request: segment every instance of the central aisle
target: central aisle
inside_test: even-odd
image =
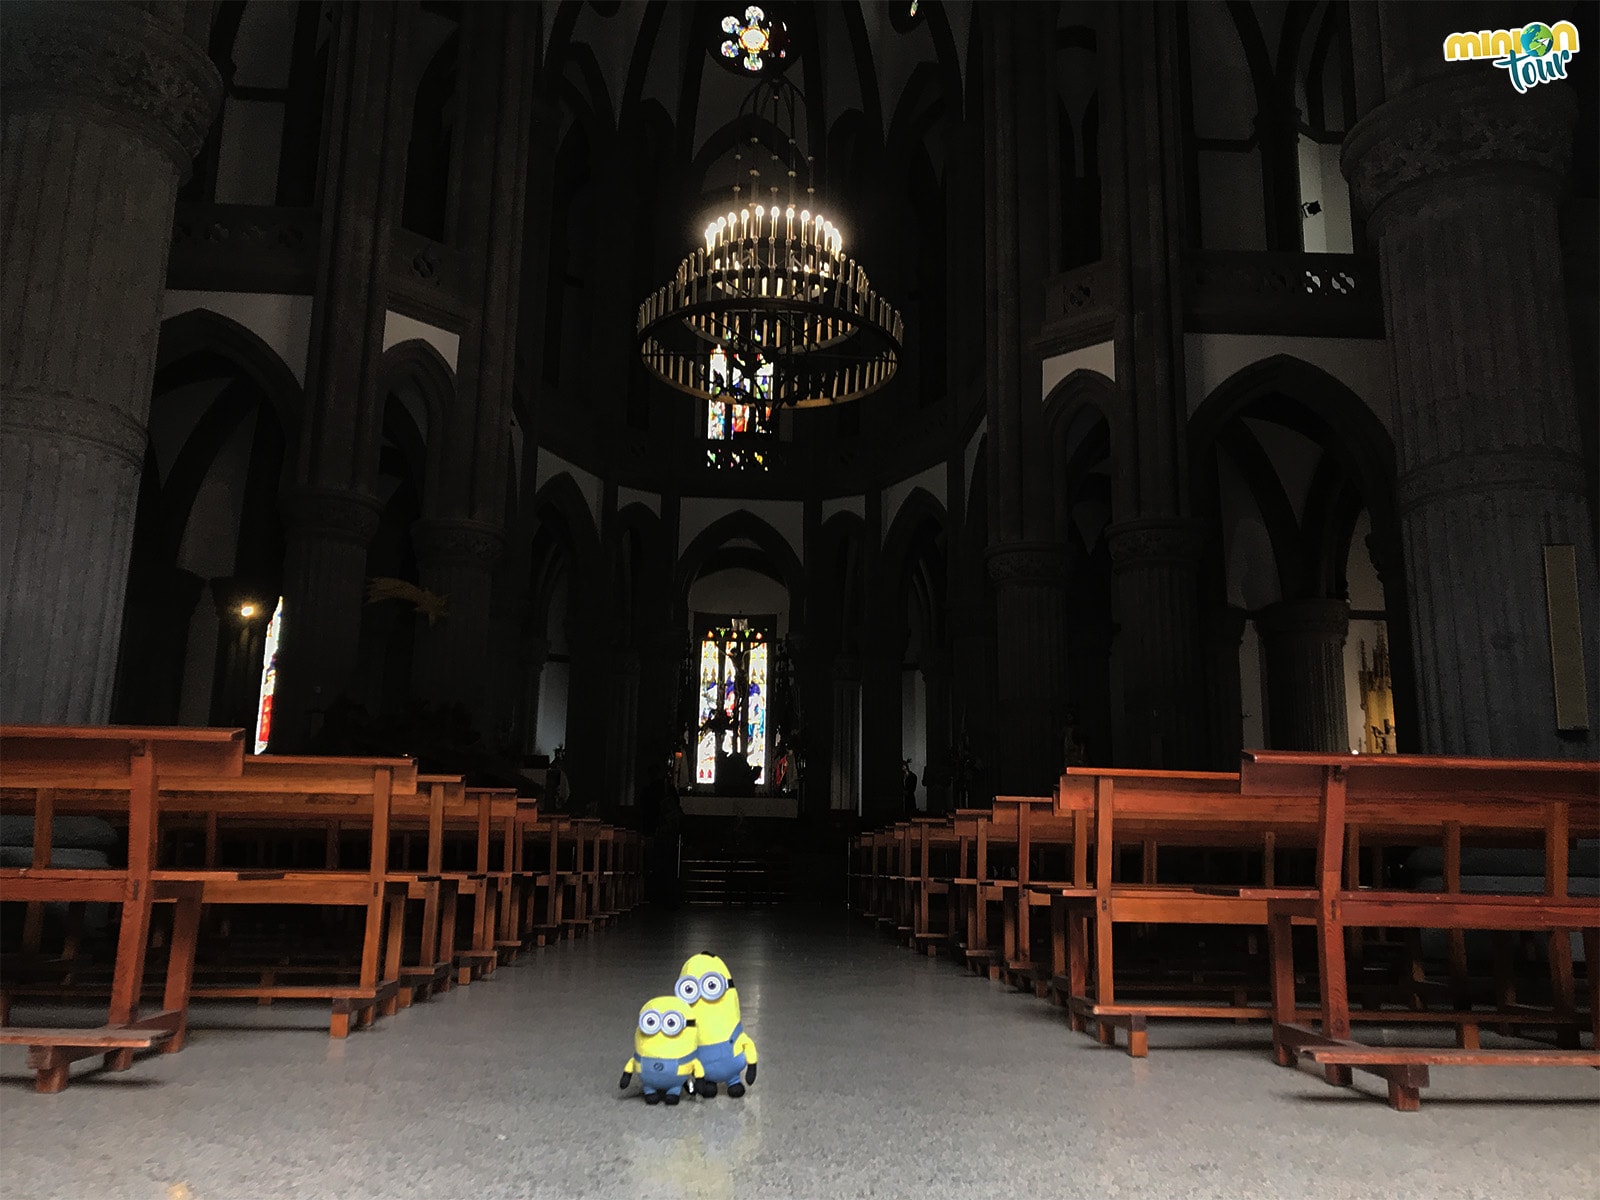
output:
[[[1068,1031],[1062,1011],[897,947],[846,916],[796,910],[686,910],[662,916],[640,911],[600,937],[538,951],[487,980],[407,1011],[339,1044],[325,1038],[325,1008],[200,1005],[190,1048],[172,1058],[145,1058],[127,1075],[80,1075],[61,1096],[32,1095],[19,1053],[5,1053],[0,1188],[6,1196],[162,1200],[568,1197],[1080,1197],[1293,1198],[1576,1196],[1593,1194],[1595,1108],[1598,1074],[1586,1071],[1440,1072],[1418,1115],[1395,1114],[1371,1094],[1332,1091],[1311,1075],[1272,1067],[1261,1027],[1167,1026],[1152,1034],[1152,1058],[1137,1062]],[[729,962],[762,1063],[748,1096],[651,1108],[616,1087],[640,1004],[670,990],[685,957],[708,948]]]

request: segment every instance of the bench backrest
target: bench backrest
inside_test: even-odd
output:
[[[1375,834],[1390,841],[1443,842],[1447,875],[1457,876],[1463,835],[1503,845],[1543,844],[1546,858],[1546,895],[1566,896],[1569,844],[1574,836],[1593,837],[1600,829],[1600,763],[1397,755],[1348,756],[1297,752],[1248,751],[1241,766],[1241,787],[1247,792],[1290,792],[1315,799],[1318,806],[1318,887],[1327,895],[1346,885],[1346,858],[1355,832],[1364,837]]]

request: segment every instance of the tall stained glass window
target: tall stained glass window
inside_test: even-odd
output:
[[[772,399],[774,365],[757,353],[740,362],[719,345],[710,353],[707,368],[714,399],[707,401],[706,437],[708,466],[726,469],[764,471],[770,468],[770,450],[762,443],[771,441],[775,430],[775,417]]]
[[[749,617],[711,618],[702,624],[700,641],[698,719],[695,781],[702,786],[758,786],[765,783],[768,734],[767,727],[769,692],[769,632]]]

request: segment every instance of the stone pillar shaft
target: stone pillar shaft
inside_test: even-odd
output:
[[[22,5],[9,6],[0,63],[5,109],[0,149],[0,259],[0,545],[7,599],[0,613],[0,721],[101,724],[110,716],[134,518],[137,505],[175,194],[220,102],[221,82],[202,49],[182,36],[181,27],[124,4]]]
[[[498,527],[466,520],[435,519],[418,521],[411,531],[423,587],[448,600],[448,614],[433,624],[420,624],[412,678],[415,695],[426,701],[461,705],[470,711],[480,732],[489,718],[490,690],[485,688],[494,563],[503,547]]]
[[[997,792],[1008,794],[1045,794],[1059,778],[1065,702],[1066,642],[1066,603],[1063,553],[1058,546],[1044,543],[1012,543],[989,550],[987,566],[996,591],[998,694],[992,742],[997,757],[992,776]]]
[[[1349,626],[1349,604],[1343,600],[1307,599],[1279,602],[1262,611],[1256,619],[1264,663],[1269,742],[1272,749],[1338,752],[1351,750],[1344,680],[1344,648]]]
[[[393,230],[399,214],[407,133],[404,127],[403,83],[408,69],[410,9],[392,0],[338,8],[326,168],[322,191],[323,224],[308,359],[307,403],[300,441],[296,488],[285,500],[287,542],[284,591],[284,630],[272,745],[275,750],[304,750],[317,724],[314,716],[350,687],[356,666],[369,544],[382,510],[373,496],[381,429],[380,367],[387,310],[387,279]]]
[[[1118,765],[1158,768],[1190,767],[1205,760],[1206,715],[1202,709],[1204,694],[1198,599],[1198,571],[1203,543],[1203,523],[1189,519],[1149,519],[1119,523],[1109,530],[1121,630],[1118,646],[1123,684],[1123,726],[1118,747]]]
[[[608,805],[625,807],[634,805],[637,785],[638,709],[641,675],[641,658],[635,650],[622,649],[612,653],[610,667],[610,693],[606,712],[609,721],[604,800]]]
[[[835,661],[833,677],[833,693],[832,754],[830,788],[831,808],[838,811],[859,812],[861,807],[861,670],[859,659],[841,658]]]
[[[1575,106],[1566,85],[1548,84],[1518,95],[1500,72],[1463,71],[1431,80],[1392,97],[1350,132],[1342,161],[1379,252],[1395,379],[1399,506],[1421,724],[1419,749],[1430,753],[1556,757],[1582,752],[1557,735],[1541,548],[1548,543],[1572,543],[1577,551],[1580,596],[1600,595],[1576,412],[1557,220],[1559,186],[1569,153]],[[1592,713],[1600,677],[1595,639],[1589,638],[1584,667]]]

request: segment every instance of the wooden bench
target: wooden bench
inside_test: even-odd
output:
[[[0,786],[6,806],[30,809],[34,817],[34,864],[27,868],[0,868],[0,898],[32,904],[106,902],[121,906],[106,1025],[91,1031],[47,1027],[9,1028],[9,1003],[0,1003],[4,1043],[27,1045],[37,1091],[58,1092],[67,1086],[70,1062],[103,1053],[107,1069],[128,1070],[136,1050],[157,1046],[169,1054],[184,1046],[201,898],[200,888],[180,881],[156,881],[153,874],[158,836],[157,795],[160,788],[182,779],[239,777],[245,751],[241,730],[0,726]],[[81,809],[69,796],[87,787],[114,795],[113,811],[128,829],[127,862],[123,867],[64,869],[51,867],[51,827],[55,813]],[[174,903],[174,924],[160,1011],[142,1018],[139,1012],[153,905],[160,900]]]
[[[1199,996],[1203,989],[1192,981],[1173,983],[1181,998],[1159,1001],[1148,993],[1134,1000],[1119,997],[1112,934],[1116,925],[1267,926],[1267,897],[1304,898],[1310,890],[1277,888],[1272,877],[1277,850],[1288,845],[1314,845],[1316,809],[1309,797],[1267,794],[1241,795],[1238,773],[1155,771],[1069,768],[1060,782],[1061,809],[1082,814],[1092,802],[1093,819],[1085,833],[1094,843],[1094,879],[1042,887],[1051,904],[1053,961],[1049,989],[1066,1000],[1074,1030],[1089,1028],[1103,1044],[1113,1044],[1117,1028],[1127,1031],[1128,1054],[1140,1058],[1148,1053],[1147,1023],[1152,1018],[1267,1019],[1269,1007],[1251,1004],[1241,982],[1227,981],[1224,1001]],[[1248,897],[1201,885],[1158,881],[1158,853],[1162,846],[1260,848],[1263,858],[1263,886]],[[1115,849],[1120,842],[1141,847],[1141,877],[1135,882],[1115,878]]]
[[[1288,1067],[1302,1055],[1323,1066],[1330,1084],[1349,1084],[1353,1067],[1385,1079],[1391,1108],[1416,1112],[1432,1066],[1600,1066],[1600,900],[1567,895],[1569,842],[1575,836],[1593,836],[1600,827],[1600,768],[1598,764],[1408,756],[1346,756],[1264,751],[1246,753],[1240,786],[1248,794],[1298,792],[1318,801],[1318,885],[1310,898],[1268,898],[1275,1061]],[[1373,927],[1530,931],[1548,934],[1552,1004],[1542,1016],[1518,1005],[1514,1017],[1518,1025],[1553,1024],[1566,1045],[1486,1049],[1477,1044],[1477,1027],[1496,1020],[1496,1012],[1423,1013],[1423,1022],[1455,1025],[1458,1043],[1455,1047],[1373,1046],[1351,1039],[1345,931]],[[1432,838],[1443,841],[1447,876],[1459,879],[1462,839],[1505,845],[1543,844],[1546,886],[1543,896],[1417,892],[1351,887],[1344,868],[1354,830],[1365,836],[1377,831],[1408,842]],[[1292,921],[1305,920],[1316,925],[1320,999],[1317,1027],[1296,1021]],[[1591,1048],[1579,1049],[1571,934],[1576,931],[1584,938]]]
[[[206,906],[297,906],[356,909],[361,915],[360,951],[353,984],[322,982],[283,984],[267,980],[196,984],[196,999],[329,999],[331,1006],[329,1036],[343,1039],[352,1026],[365,1027],[398,1008],[404,906],[410,895],[409,879],[391,876],[388,867],[390,809],[393,794],[415,795],[417,775],[413,760],[265,755],[246,759],[240,779],[176,781],[162,789],[162,812],[196,814],[207,820],[285,829],[310,825],[330,829],[330,859],[323,869],[269,871],[210,867],[157,869],[155,879],[202,884]],[[339,831],[367,834],[367,862],[359,869],[343,869],[337,862]]]

